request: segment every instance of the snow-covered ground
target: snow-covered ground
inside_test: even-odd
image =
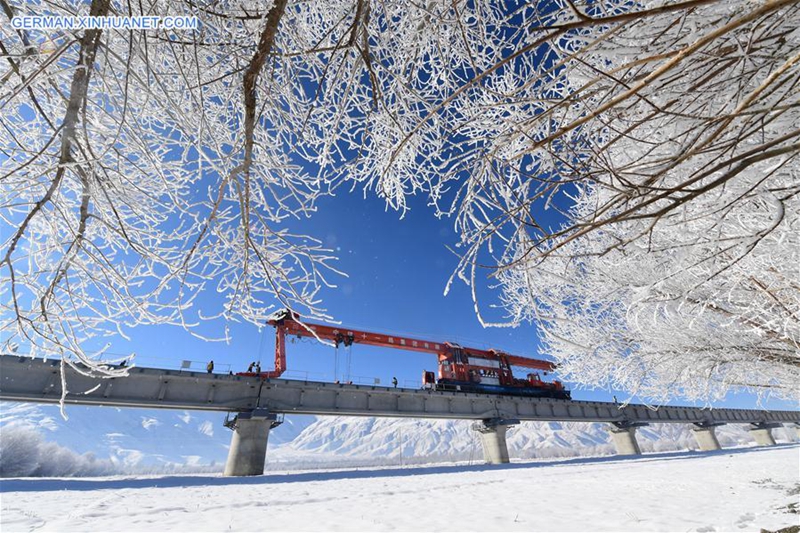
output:
[[[0,530],[5,531],[164,531],[351,530],[530,531],[754,531],[798,525],[797,505],[800,492],[800,445],[786,444],[770,448],[741,448],[709,453],[671,452],[636,457],[575,458],[512,464],[498,467],[458,465],[377,469],[274,473],[250,478],[224,478],[218,475],[203,475],[77,479],[6,479],[1,482]]]

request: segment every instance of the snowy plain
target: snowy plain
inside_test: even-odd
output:
[[[415,530],[460,531],[754,531],[798,525],[797,507],[800,496],[800,445],[795,443],[766,448],[748,447],[701,453],[690,451],[659,453],[636,457],[573,458],[495,466],[457,464],[425,467],[375,468],[304,472],[274,472],[250,478],[225,478],[219,475],[149,476],[67,479],[5,479],[0,482],[0,528],[4,531],[302,531],[315,530],[398,531]]]

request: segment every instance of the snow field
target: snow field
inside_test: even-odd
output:
[[[516,463],[500,467],[453,465],[448,466],[277,473],[249,478],[226,478],[208,475],[77,479],[8,479],[1,482],[2,507],[0,522],[3,531],[312,531],[396,531],[419,530],[456,531],[745,531],[772,530],[798,524],[798,515],[790,513],[789,504],[797,504],[800,489],[800,445],[790,444],[769,448],[746,448],[707,453],[675,452],[635,457],[572,458],[545,462]]]

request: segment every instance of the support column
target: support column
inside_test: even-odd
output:
[[[723,425],[723,423],[705,422],[694,423],[693,433],[701,451],[709,451],[720,450],[721,447],[715,433],[716,426]]]
[[[224,472],[224,476],[241,476],[262,475],[264,470],[269,431],[281,423],[276,414],[270,413],[265,409],[257,409],[250,412],[240,413],[231,420],[226,419],[225,425],[234,431]]]
[[[800,425],[796,423],[784,423],[779,425],[780,426],[788,443],[795,443],[800,442]]]
[[[776,444],[773,436],[770,430],[780,426],[776,423],[761,422],[759,423],[751,423],[749,431],[758,445],[761,446],[771,446]]]
[[[646,423],[628,422],[612,422],[608,427],[615,445],[618,455],[641,455],[641,450],[636,439],[635,433],[637,427],[646,426]]]
[[[484,453],[484,457],[487,464],[502,464],[510,462],[506,437],[507,430],[510,426],[519,424],[519,420],[511,419],[493,418],[473,423],[472,429],[479,432]]]

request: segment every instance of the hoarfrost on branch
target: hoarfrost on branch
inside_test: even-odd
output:
[[[5,345],[24,344],[35,355],[60,354],[68,364],[110,374],[123,371],[97,363],[84,347],[92,337],[117,334],[139,324],[177,324],[195,332],[200,320],[220,318],[261,324],[277,304],[324,318],[319,292],[334,271],[332,254],[313,238],[293,231],[299,219],[313,214],[317,199],[342,187],[373,192],[402,213],[411,194],[427,195],[438,215],[454,217],[462,254],[456,275],[474,287],[488,272],[499,281],[510,324],[536,319],[565,376],[590,385],[617,386],[660,400],[676,395],[712,399],[733,385],[797,393],[800,293],[798,282],[800,11],[797,0],[699,0],[642,2],[515,2],[227,1],[48,3],[0,1],[5,22],[0,27],[0,179],[2,183],[2,328]],[[194,15],[201,21],[199,31],[24,31],[6,24],[14,15]],[[227,304],[201,313],[196,302],[205,291],[219,291]]]

